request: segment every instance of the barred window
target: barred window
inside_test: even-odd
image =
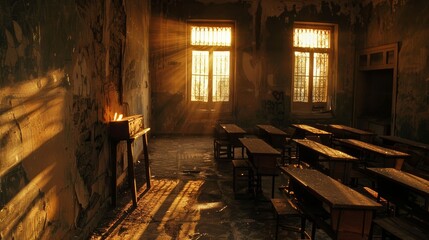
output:
[[[328,99],[328,91],[330,82],[330,70],[333,48],[332,50],[333,29],[331,26],[315,25],[308,25],[300,24],[295,27],[293,31],[294,66],[292,95],[293,103],[313,104],[323,103],[327,103]]]
[[[212,46],[231,46],[231,27],[213,27],[201,26],[203,27],[197,26],[191,26],[191,45]]]
[[[232,31],[232,27],[218,26],[208,26],[204,25],[200,26],[194,25],[190,25],[190,32],[191,64],[191,83],[190,88],[191,95],[190,100],[196,102],[226,102],[230,101],[230,83],[231,79],[230,75],[231,69],[231,53]]]

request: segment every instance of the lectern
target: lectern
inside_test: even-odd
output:
[[[131,145],[137,138],[142,137],[146,180],[147,189],[151,188],[150,178],[151,174],[150,173],[149,158],[147,142],[147,135],[151,128],[144,128],[143,115],[134,115],[132,116],[126,117],[120,120],[109,122],[109,128],[111,143],[111,160],[112,182],[112,204],[115,208],[117,200],[117,187],[122,182],[125,172],[118,179],[117,172],[117,162],[116,158],[117,150],[117,144],[121,141],[126,141],[127,145],[128,180],[133,202],[133,206],[137,207],[137,193],[135,177],[134,164]]]

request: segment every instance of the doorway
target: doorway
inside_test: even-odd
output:
[[[391,125],[392,109],[393,73],[393,69],[385,69],[381,70],[364,71],[363,77],[357,86],[358,90],[356,94],[357,99],[356,104],[357,123],[359,128],[369,130],[380,135],[387,135],[390,133]]]
[[[354,104],[354,125],[359,128],[373,132],[379,135],[393,135],[395,129],[396,107],[397,80],[397,43],[371,48],[364,49],[359,56],[359,70],[357,76],[354,90],[355,95]]]

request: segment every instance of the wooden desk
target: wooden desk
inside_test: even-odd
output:
[[[344,125],[335,124],[331,124],[327,126],[331,129],[332,129],[331,133],[332,132],[336,138],[351,138],[360,140],[368,142],[372,142],[373,139],[376,134],[371,132],[363,131],[363,130]]]
[[[383,147],[369,143],[354,139],[338,139],[339,144],[347,148],[357,149],[360,153],[360,159],[364,161],[368,165],[369,163],[367,158],[369,154],[374,154],[380,156],[384,159],[382,167],[393,167],[397,169],[401,169],[405,158],[408,158],[410,155],[406,153]]]
[[[409,173],[392,168],[367,168],[366,170],[377,179],[377,189],[378,195],[377,200],[379,201],[381,197],[388,200],[389,203],[395,204],[395,212],[394,216],[390,216],[383,218],[378,218],[373,222],[383,229],[399,239],[429,239],[429,211],[428,207],[429,193],[429,181]]]
[[[292,127],[296,128],[296,132],[294,137],[300,139],[310,135],[315,136],[319,136],[321,140],[322,143],[326,145],[330,145],[331,141],[332,133],[304,124],[291,124]]]
[[[271,125],[266,125],[260,124],[256,126],[265,133],[274,136],[287,136],[289,135],[285,132]]]
[[[429,181],[409,173],[392,168],[366,168],[369,172],[377,177],[377,189],[380,196],[398,205],[401,205],[410,201],[410,197],[412,196],[411,192],[419,196],[423,203],[424,209],[426,211],[428,211],[429,192]]]
[[[290,136],[285,132],[271,125],[256,125],[259,130],[259,136],[269,144],[273,147],[277,149],[281,149],[282,151],[282,156],[286,153],[284,153],[287,142],[286,138]]]
[[[220,125],[226,132],[226,133],[234,135],[235,134],[246,134],[246,131],[242,129],[242,128],[235,124],[220,124]]]
[[[393,146],[396,144],[399,144],[408,146],[408,147],[416,149],[425,151],[426,153],[429,152],[429,145],[419,142],[403,138],[396,136],[389,136],[386,135],[382,136],[378,136],[383,140],[383,144]]]
[[[145,128],[131,136],[126,139],[112,137],[111,142],[111,157],[112,185],[111,187],[112,191],[112,205],[116,207],[117,199],[117,188],[119,184],[121,184],[122,180],[124,177],[125,171],[118,179],[117,172],[117,163],[116,159],[117,151],[117,144],[124,139],[127,143],[127,162],[128,182],[132,196],[133,206],[137,208],[137,193],[135,176],[133,155],[132,150],[131,144],[138,138],[142,137],[144,158],[145,169],[146,181],[147,190],[151,188],[151,178],[149,157],[148,150],[148,146],[147,135],[151,128]]]
[[[320,168],[320,162],[324,161],[328,162],[328,175],[336,179],[340,179],[344,184],[349,182],[351,168],[353,162],[359,159],[345,153],[322,144],[308,139],[293,139],[293,141],[297,143],[299,160],[304,161],[316,168]],[[322,159],[319,158],[322,157]]]
[[[228,137],[229,141],[231,145],[231,154],[229,151],[228,154],[228,158],[235,157],[233,156],[234,152],[234,148],[237,147],[243,147],[238,139],[244,137],[244,136],[246,133],[246,131],[242,129],[242,128],[235,124],[220,124],[221,128],[225,131]],[[243,154],[243,149],[242,151],[242,156]]]
[[[274,191],[275,177],[277,174],[277,159],[281,157],[280,152],[261,139],[257,138],[240,138],[239,140],[246,149],[249,159],[253,166],[255,170],[257,183],[256,188],[257,193],[262,191],[261,182],[261,176],[272,176],[272,190],[271,197],[274,198]]]
[[[356,191],[329,177],[314,169],[304,169],[288,167],[279,168],[290,178],[290,188],[294,193],[301,209],[307,217],[334,239],[345,239],[349,240],[354,239],[368,239],[372,221],[374,215],[376,210],[382,207],[380,204],[370,199]],[[314,230],[312,233],[312,239],[314,239]]]

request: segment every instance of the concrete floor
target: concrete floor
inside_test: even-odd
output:
[[[118,196],[118,207],[108,213],[89,239],[256,239],[275,239],[275,223],[273,211],[269,199],[271,192],[271,179],[267,177],[263,179],[263,196],[253,200],[244,195],[235,198],[232,189],[232,166],[230,160],[213,160],[213,139],[209,136],[182,136],[178,137],[154,137],[149,140],[149,148],[152,176],[152,189],[146,190],[143,164],[138,163],[136,168],[138,192],[138,208],[132,208],[130,193],[123,189]],[[299,234],[285,230],[280,230],[279,239],[299,239]],[[286,183],[286,178],[282,174],[276,178],[275,197],[284,197],[277,187]],[[324,232],[317,230],[316,239],[329,239]],[[238,187],[245,192],[246,182]],[[298,219],[291,219],[291,224],[299,224]],[[308,232],[312,224],[308,223]]]

